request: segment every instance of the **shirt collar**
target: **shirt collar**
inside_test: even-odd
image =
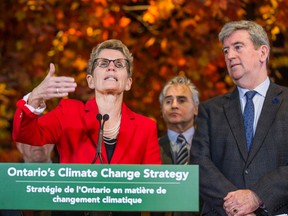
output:
[[[270,83],[270,79],[267,77],[264,82],[263,82],[254,89],[252,90],[254,90],[259,94],[264,97],[265,97],[269,87]],[[248,91],[249,91],[249,89],[245,89],[238,86],[237,86],[239,93],[240,98],[244,98],[245,97],[245,93]]]
[[[195,129],[196,128],[192,127],[190,128],[181,134],[184,136],[188,143],[191,143],[195,130]],[[169,139],[172,143],[176,143],[177,138],[179,134],[179,133],[172,130],[168,129],[167,134],[169,138]]]

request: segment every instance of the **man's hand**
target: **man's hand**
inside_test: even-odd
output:
[[[226,212],[229,216],[235,216],[250,215],[255,215],[253,212],[257,209],[258,209],[261,204],[262,203],[260,199],[253,191],[246,189],[242,190],[238,190],[231,192],[228,193],[224,199],[224,203],[223,207]]]

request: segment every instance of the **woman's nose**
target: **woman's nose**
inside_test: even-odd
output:
[[[108,70],[113,69],[113,71],[116,67],[113,61],[110,61],[108,67],[107,68]]]

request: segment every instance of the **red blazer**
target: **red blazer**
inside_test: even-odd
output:
[[[52,143],[56,144],[59,155],[60,163],[91,163],[95,157],[96,151],[96,146],[98,141],[99,121],[95,118],[98,113],[98,108],[96,104],[95,97],[85,104],[78,100],[66,99],[62,99],[59,104],[55,109],[40,117],[31,112],[25,105],[25,101],[21,100],[17,102],[17,109],[14,116],[13,135],[14,141],[32,144],[33,145],[43,145],[47,143]],[[133,112],[123,103],[122,108],[122,115],[119,134],[113,156],[110,162],[112,164],[161,164],[160,153],[160,149],[158,141],[156,122],[146,117]],[[102,156],[104,165],[108,163],[104,142],[102,142]],[[96,163],[99,163],[98,158]]]

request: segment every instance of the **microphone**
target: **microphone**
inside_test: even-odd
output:
[[[92,162],[93,165],[96,161],[98,157],[99,157],[101,165],[102,163],[103,165],[102,154],[102,149],[103,133],[104,125],[107,120],[109,120],[109,116],[108,114],[104,114],[103,117],[99,112],[96,116],[96,118],[99,122],[100,125],[98,135],[98,143],[96,151],[96,154]]]
[[[99,112],[96,116],[96,119],[99,121],[103,120],[102,119],[102,116]],[[101,122],[100,121],[100,126],[101,126]]]
[[[109,120],[109,115],[108,114],[104,114],[103,119],[103,125],[104,127],[104,123],[108,120]],[[100,113],[100,115],[101,115],[101,114]]]

